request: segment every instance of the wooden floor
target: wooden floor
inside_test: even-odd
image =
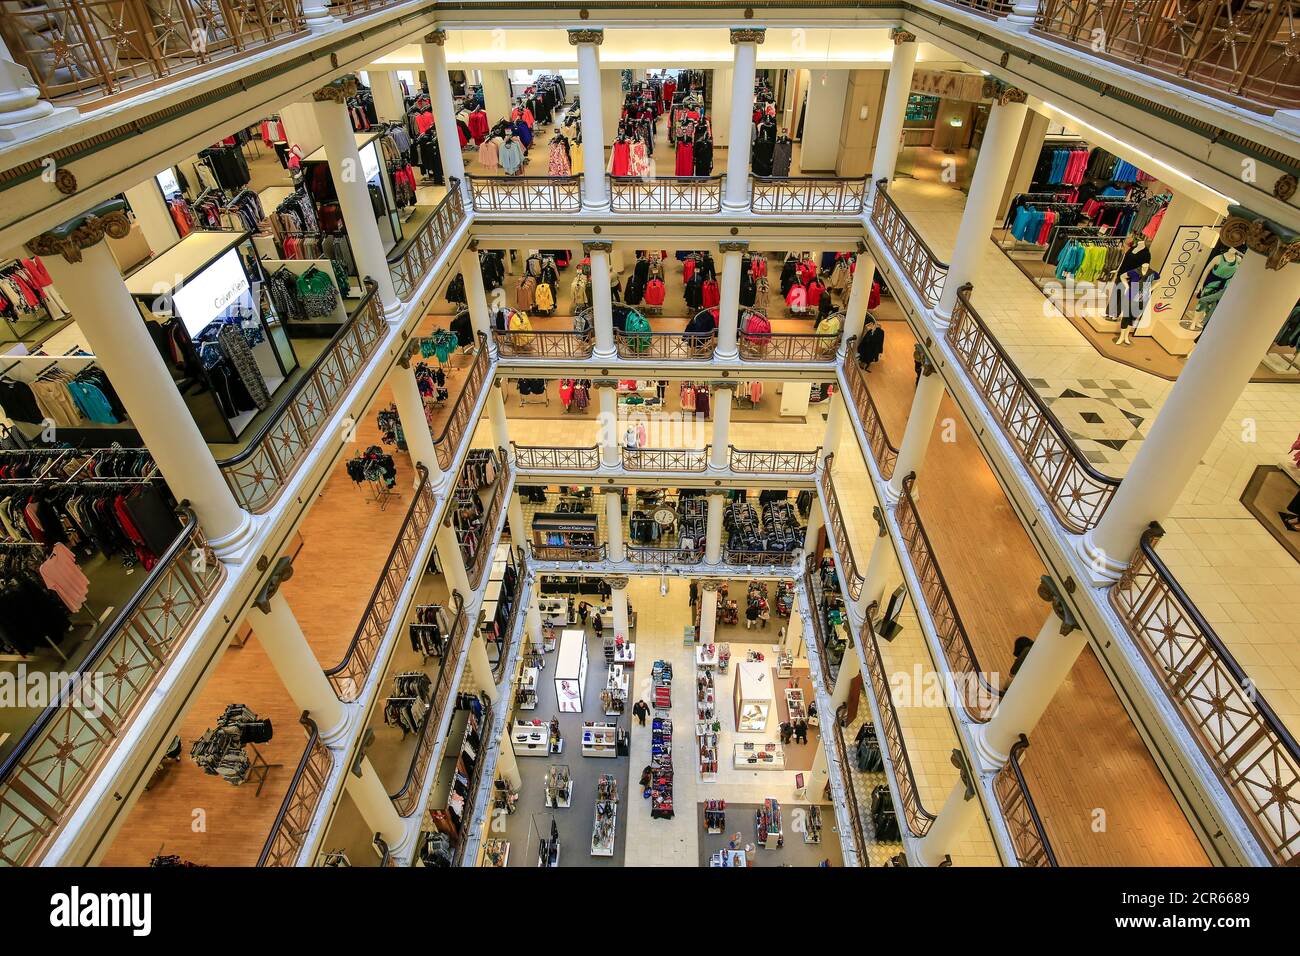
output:
[[[1209,860],[1090,648],[1086,648],[1032,735],[1022,766],[1061,866],[1208,866]],[[950,396],[945,396],[918,480],[918,508],[983,670],[1006,674],[1012,661],[1011,646],[1018,635],[1035,636],[1050,610],[1035,592],[1040,576],[1047,572]],[[866,378],[894,444],[901,441],[914,388],[913,335],[904,321],[885,321],[885,353]],[[902,318],[888,298],[877,312],[881,319]],[[955,441],[942,441],[945,420],[955,422]],[[859,554],[870,543],[857,543]]]

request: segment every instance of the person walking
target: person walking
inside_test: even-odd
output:
[[[639,700],[634,704],[633,713],[641,726],[646,726],[646,719],[649,714],[649,707],[644,700]]]
[[[805,745],[808,743],[807,738],[807,731],[808,727],[806,719],[798,718],[794,723],[793,729],[795,743]]]
[[[598,639],[602,637],[603,629],[603,623],[600,614],[596,613],[593,618],[593,633]]]
[[[592,606],[587,602],[583,601],[579,603],[577,610],[581,623],[584,629]]]
[[[760,600],[758,613],[760,629],[767,629],[770,618],[770,609],[767,600]]]

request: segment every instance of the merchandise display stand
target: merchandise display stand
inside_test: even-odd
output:
[[[535,814],[532,818],[530,826],[537,849],[537,867],[558,868],[560,857],[560,843],[558,826],[554,814]]]
[[[540,670],[536,667],[528,666],[523,668],[520,674],[516,696],[517,711],[533,711],[538,705],[537,691],[540,678]]]
[[[651,706],[657,710],[671,710],[671,702],[672,664],[666,661],[658,660],[653,664],[652,675],[653,684]]]
[[[777,675],[779,679],[789,679],[792,677],[794,658],[793,654],[787,649],[780,647],[776,649],[777,667]]]
[[[553,764],[548,769],[545,781],[545,804],[547,808],[556,809],[565,809],[571,807],[572,797],[572,780],[569,765]]]
[[[612,857],[614,855],[617,823],[618,787],[616,778],[610,774],[601,774],[597,783],[597,794],[590,852],[592,856]]]
[[[701,645],[696,652],[709,648],[714,650],[709,656],[709,663],[701,663],[697,654],[696,691],[696,738],[699,774],[702,781],[716,781],[718,773],[718,733],[720,726],[716,718],[716,693],[714,671],[716,664],[716,645]]]
[[[783,848],[783,839],[781,809],[778,801],[774,798],[766,798],[762,807],[755,811],[755,823],[756,841],[758,845],[770,850]]]
[[[716,668],[718,665],[718,645],[712,643],[698,645],[695,650],[696,652],[696,664],[697,668]]]
[[[479,867],[503,868],[508,866],[510,843],[506,841],[497,839],[488,839],[483,841],[480,852]]]
[[[735,743],[733,765],[737,770],[783,770],[785,766],[784,748],[779,744],[772,742],[764,743]]]
[[[582,733],[582,756],[591,757],[613,758],[617,756],[617,725],[610,723],[585,722]]]
[[[651,819],[672,819],[674,815],[673,787],[672,740],[673,731],[671,718],[655,716],[652,721],[651,752],[652,783],[651,790]]]
[[[635,644],[631,641],[620,636],[614,638],[613,655],[613,662],[616,664],[631,665],[635,660]]]
[[[711,799],[704,802],[704,824],[705,832],[711,834],[721,834],[725,831],[726,821],[726,801],[719,799]]]
[[[805,817],[805,825],[803,835],[803,843],[810,845],[817,845],[821,843],[822,837],[822,824],[821,809],[817,804],[813,804],[808,807]]]
[[[610,664],[608,670],[606,686],[601,696],[602,700],[603,713],[607,716],[618,716],[623,714],[625,709],[630,681],[630,676],[623,665],[617,664]]]
[[[554,681],[556,697],[560,713],[581,713],[583,709],[583,694],[587,674],[588,658],[585,633],[578,628],[562,631]]]
[[[767,663],[760,661],[745,661],[739,663],[734,688],[734,706],[737,733],[761,733],[766,729],[772,698],[772,681]]]
[[[788,720],[792,723],[799,719],[807,720],[808,716],[803,690],[797,686],[788,686],[784,691],[788,714]]]
[[[549,729],[547,724],[540,720],[530,720],[516,719],[512,727],[511,736],[512,749],[516,756],[546,756],[549,752]]]
[[[749,865],[746,852],[742,850],[723,849],[713,854],[710,859],[710,868],[745,868]]]

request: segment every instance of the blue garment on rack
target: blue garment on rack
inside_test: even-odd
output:
[[[1082,263],[1085,251],[1082,245],[1071,239],[1059,253],[1058,263],[1055,275],[1057,279],[1061,280],[1065,279],[1067,274],[1074,274]]]
[[[525,149],[531,146],[533,139],[533,132],[522,119],[514,123],[514,132],[517,138],[522,142]]]
[[[118,420],[114,414],[110,405],[101,391],[94,385],[78,381],[71,381],[66,386],[73,400],[77,406],[90,421],[99,424],[117,424]]]

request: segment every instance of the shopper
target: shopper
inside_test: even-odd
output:
[[[787,721],[782,721],[779,726],[780,740],[783,745],[790,744],[793,732],[793,726]]]
[[[694,609],[698,600],[698,584],[695,580],[691,580],[689,588],[689,603],[691,608]]]
[[[652,770],[651,766],[646,766],[644,769],[640,778],[640,784],[644,798],[649,798],[651,792]]]
[[[770,617],[770,609],[766,600],[761,600],[759,606],[759,620],[761,629],[767,629]]]
[[[646,719],[649,714],[650,708],[644,700],[638,700],[633,708],[633,714],[638,720],[641,726],[646,726]]]
[[[793,730],[795,743],[805,745],[808,743],[807,736],[808,725],[805,719],[799,717],[794,723]]]
[[[584,629],[592,606],[587,602],[584,601],[579,603],[578,608],[578,614],[582,625]]]
[[[750,602],[747,607],[746,612],[746,630],[752,630],[759,617],[759,609],[756,602]]]
[[[600,614],[596,613],[593,618],[592,627],[593,625],[593,633],[598,639],[602,637],[603,627],[603,623]]]

